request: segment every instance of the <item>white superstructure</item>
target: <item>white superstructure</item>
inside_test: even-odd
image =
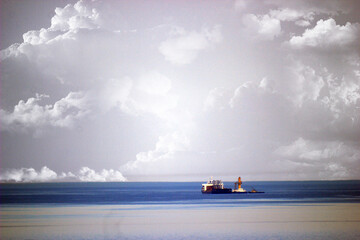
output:
[[[210,190],[210,191],[214,189],[224,189],[224,185],[222,181],[220,180],[216,180],[210,179],[212,180],[208,180],[208,182],[204,184],[202,184],[202,191],[205,192]]]

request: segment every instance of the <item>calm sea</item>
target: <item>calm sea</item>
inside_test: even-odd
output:
[[[248,240],[287,239],[299,240],[306,239],[349,240],[360,239],[360,181],[282,181],[278,182],[245,182],[242,187],[249,191],[253,188],[266,193],[250,194],[201,194],[201,182],[151,182],[97,183],[42,183],[20,184],[0,184],[0,239],[22,240],[26,239],[39,240],[57,239],[62,240],[78,239],[97,240],[103,239],[110,240],[126,239],[131,240],[153,240],[164,239],[168,240],[199,239],[209,240],[226,239],[244,239]],[[226,187],[233,188],[233,183],[225,182]]]
[[[360,181],[275,181],[271,182],[245,182],[242,187],[249,191],[253,188],[266,193],[250,194],[201,194],[201,182],[143,182],[97,183],[42,183],[20,184],[0,184],[0,203],[3,205],[44,205],[48,204],[101,205],[122,204],[120,205],[135,204],[206,204],[235,204],[240,202],[244,204],[270,204],[293,203],[360,203]],[[225,187],[234,188],[233,183],[225,182]]]

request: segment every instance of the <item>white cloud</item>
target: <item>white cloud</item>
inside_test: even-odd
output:
[[[263,172],[279,171],[279,178],[289,174],[285,179],[349,179],[358,177],[360,154],[358,143],[353,141],[358,138],[360,131],[359,114],[354,111],[354,105],[359,97],[354,93],[359,91],[354,84],[349,84],[349,89],[344,85],[353,82],[343,79],[337,79],[331,84],[328,74],[316,72],[313,68],[299,64],[290,69],[293,73],[292,77],[287,78],[286,86],[280,81],[269,78],[263,78],[259,84],[252,82],[246,82],[234,90],[232,94],[223,94],[227,91],[216,89],[211,90],[205,101],[206,110],[204,118],[208,123],[204,126],[199,126],[199,131],[205,132],[200,138],[205,139],[211,149],[217,154],[232,147],[242,154],[233,155],[229,154],[228,158],[236,158],[242,166],[242,172],[251,171],[253,163],[259,159],[259,155],[266,157],[267,161],[259,161],[267,167],[258,167],[257,172]],[[308,139],[301,138],[289,145],[284,144],[290,138],[297,138],[300,134]],[[326,104],[322,102],[325,96],[330,98],[332,103]],[[251,149],[256,156],[246,156],[250,153],[241,149]],[[244,156],[247,160],[241,161]],[[348,94],[343,93],[347,89]],[[332,110],[334,103],[336,107]],[[212,144],[211,139],[215,139]],[[274,150],[275,155],[271,155]],[[226,163],[225,159],[222,164]]]
[[[254,114],[258,117],[263,114],[271,114],[272,108],[277,104],[279,104],[278,108],[272,110],[285,110],[280,107],[280,101],[285,105],[291,105],[291,102],[284,96],[277,92],[275,81],[264,77],[259,83],[248,81],[242,84],[233,90],[230,90],[222,88],[215,88],[210,90],[204,102],[204,110],[207,111],[211,110],[214,111],[228,110],[230,109],[242,112],[244,114],[244,118]]]
[[[56,180],[58,177],[57,173],[48,168],[48,167],[44,166],[39,172],[32,168],[11,169],[0,175],[0,181],[6,181],[25,182],[43,182]]]
[[[153,71],[148,73],[141,76],[138,82],[138,89],[146,93],[154,95],[165,95],[171,90],[172,86],[171,80],[165,76],[155,71]]]
[[[117,107],[121,109],[127,109],[126,104],[127,100],[128,100],[130,95],[133,88],[133,81],[130,77],[126,77],[122,79],[118,79],[112,78],[106,81],[100,89],[91,90],[93,95],[94,95],[98,102],[100,108],[106,111],[110,110],[112,108]]]
[[[169,111],[177,107],[178,101],[178,96],[172,92],[172,80],[156,71],[150,71],[134,79],[127,77],[120,79],[110,79],[104,83],[101,88],[92,90],[92,95],[99,100],[100,107],[106,110],[116,107],[122,111],[132,115],[143,115],[149,113],[161,118],[166,117]]]
[[[42,28],[38,30],[29,31],[23,34],[24,43],[36,45],[47,43],[57,38],[62,38],[66,36],[66,33],[74,32],[79,29],[95,29],[100,27],[100,21],[99,13],[95,6],[91,6],[96,4],[95,2],[85,1],[79,1],[73,5],[71,4],[66,5],[64,8],[55,8],[55,16],[52,17],[51,21],[51,25],[48,29]]]
[[[70,92],[66,97],[61,99],[53,104],[47,104],[43,103],[50,96],[37,94],[33,97],[25,101],[21,99],[12,112],[0,109],[0,118],[2,125],[2,130],[17,131],[26,131],[32,129],[36,131],[48,126],[53,127],[61,127],[70,128],[79,120],[90,113],[98,111],[105,112],[115,108],[132,115],[137,115],[152,114],[160,118],[164,119],[168,118],[169,112],[177,107],[178,101],[178,96],[171,92],[172,86],[171,80],[158,72],[153,71],[142,75],[135,79],[127,77],[120,79],[111,79],[104,81],[104,84],[100,87],[92,89],[86,92]]]
[[[87,167],[83,167],[79,170],[79,174],[78,177],[80,181],[91,182],[119,182],[126,181],[126,179],[122,174],[121,172],[116,170],[110,169],[109,170],[103,169],[102,171],[98,172],[95,171]]]
[[[287,84],[287,91],[289,92],[288,96],[296,105],[301,106],[304,101],[311,100],[316,100],[320,97],[320,93],[324,86],[325,86],[325,82],[322,76],[317,74],[315,70],[309,66],[305,66],[299,63],[298,63],[293,66],[290,70],[292,81]]]
[[[37,30],[29,31],[23,34],[24,42],[14,44],[5,49],[1,50],[1,60],[3,65],[18,69],[21,73],[11,72],[6,77],[2,77],[2,81],[7,82],[6,86],[11,86],[13,79],[15,74],[22,74],[26,76],[22,84],[25,85],[27,81],[38,81],[34,78],[46,78],[48,83],[57,81],[70,89],[82,89],[92,87],[97,87],[103,78],[109,78],[118,77],[119,66],[126,68],[124,61],[135,62],[131,58],[133,51],[141,52],[136,42],[132,42],[131,46],[125,43],[137,33],[120,33],[110,27],[104,25],[103,18],[108,18],[108,8],[110,4],[104,1],[80,1],[75,4],[69,4],[63,8],[56,8],[55,13],[50,27]],[[38,72],[37,76],[28,75],[21,72],[28,68],[33,70],[30,72]],[[136,59],[142,59],[138,55]],[[112,20],[116,23],[116,18]]]
[[[200,51],[208,48],[222,41],[221,26],[216,26],[211,29],[204,28],[201,32],[191,31],[189,32],[182,28],[176,28],[168,39],[162,42],[159,47],[159,51],[163,54],[166,60],[174,64],[181,65],[188,64],[194,61],[197,57]]]
[[[45,166],[44,165],[39,172],[32,168],[8,169],[2,171],[0,175],[0,181],[5,182],[43,182],[64,181],[68,181],[101,182],[118,182],[126,181],[126,179],[121,172],[116,170],[110,169],[109,170],[105,169],[99,172],[94,171],[94,170],[87,167],[82,167],[76,175],[71,172],[58,174],[52,170]]]
[[[309,21],[313,20],[315,13],[313,12],[306,12],[304,11],[287,8],[283,8],[283,9],[270,10],[269,15],[274,18],[278,19],[281,21],[296,21],[300,19]]]
[[[142,38],[145,34],[153,35],[153,33],[123,33],[104,25],[103,19],[108,11],[107,7],[112,6],[104,2],[90,1],[79,1],[75,5],[70,4],[63,8],[57,8],[50,27],[35,31],[30,31],[24,34],[24,42],[20,44],[15,44],[1,51],[1,60],[12,69],[18,69],[26,74],[24,69],[31,68],[50,83],[54,83],[54,79],[58,80],[62,89],[79,89],[90,98],[92,106],[103,112],[116,107],[125,112],[133,115],[152,114],[165,117],[165,113],[177,106],[178,98],[172,91],[172,80],[155,70],[141,71],[133,67],[140,61],[142,65],[145,58],[151,58],[140,48],[139,40],[132,40]],[[8,112],[1,110],[4,129],[9,127],[20,128],[14,124],[20,122],[20,127],[38,127],[47,125],[54,126],[67,126],[73,124],[77,117],[73,114],[69,116],[64,116],[67,122],[56,121],[52,115],[55,111],[50,106],[43,106],[38,102],[44,98],[30,98],[27,102],[21,101],[15,108],[25,105],[27,113]],[[217,26],[211,30],[205,29],[200,33],[193,32],[195,36],[200,35],[206,43],[206,48],[218,41],[221,34]],[[11,80],[18,77],[16,71],[12,71],[2,79],[7,87],[12,88],[17,87]],[[10,96],[12,105],[3,107],[9,110],[19,98],[16,93]],[[127,69],[130,74],[125,74],[123,69]],[[83,113],[83,109],[79,109],[78,113]],[[37,81],[29,77],[29,81]],[[54,107],[58,106],[55,102]]]
[[[236,148],[242,144],[249,144],[260,136],[261,140],[270,139],[275,137],[280,137],[280,132],[286,132],[291,135],[293,120],[292,116],[293,112],[293,105],[291,101],[284,96],[274,90],[275,83],[267,78],[263,78],[259,83],[247,81],[231,91],[231,94],[218,94],[211,98],[211,104],[204,105],[207,107],[202,120],[207,121],[203,126],[199,126],[208,142],[212,141],[208,139],[216,139],[214,148],[225,145],[229,148]],[[213,89],[207,98],[218,91]]]
[[[127,109],[133,112],[138,114],[145,113],[150,113],[162,118],[171,110],[177,107],[178,103],[178,96],[172,92],[172,82],[169,78],[164,75],[154,71],[152,72],[146,73],[140,76],[135,83],[134,88],[126,104]]]
[[[342,26],[341,25],[337,25],[334,19],[331,18],[327,20],[319,20],[314,28],[310,29],[306,29],[302,36],[293,36],[289,42],[290,46],[296,49],[311,48],[326,50],[332,51],[338,49],[347,49],[352,46],[356,45],[359,41],[360,31],[360,25],[357,23],[353,24],[349,23],[349,22]]]
[[[229,100],[233,94],[230,90],[223,88],[215,88],[210,90],[204,102],[204,109],[205,111],[210,110],[221,110],[226,108],[227,106],[228,108]]]
[[[266,104],[265,99],[271,97],[279,95],[273,90],[273,82],[267,78],[263,78],[259,84],[249,81],[244,83],[235,89],[231,98],[228,103],[231,108],[235,108],[241,106],[246,108],[251,105],[258,107],[262,109],[264,104]],[[261,112],[260,110],[257,111]]]
[[[173,158],[176,153],[184,151],[189,150],[190,144],[188,136],[183,132],[172,132],[172,133],[159,137],[154,150],[151,150],[147,152],[141,152],[136,155],[136,160],[128,162],[124,167],[124,171],[132,171],[137,169],[141,169],[146,164],[151,164],[158,161],[163,160],[168,160]]]
[[[345,13],[349,11],[349,6],[346,1],[317,1],[299,0],[295,1],[281,0],[268,0],[270,1],[266,1],[266,4],[276,5],[281,9],[287,9],[296,10],[306,13],[304,14],[313,12],[317,14],[337,15],[337,14],[341,13]]]
[[[62,34],[64,32],[58,31],[50,30],[42,28],[38,31],[29,31],[23,34],[23,39],[25,44],[26,43],[34,45],[38,45],[47,43],[51,40]]]
[[[30,128],[41,128],[46,126],[61,127],[71,127],[76,119],[83,117],[88,111],[86,104],[86,96],[81,92],[70,92],[66,97],[59,100],[52,105],[40,105],[39,102],[48,97],[47,95],[41,95],[37,94],[35,98],[29,98],[26,102],[22,100],[15,106],[13,112],[8,112],[4,110],[0,109],[0,113],[2,128],[4,130],[10,130],[19,131],[26,130]]]
[[[284,21],[295,22],[296,25],[304,27],[309,26],[313,20],[316,13],[312,11],[295,9],[286,8],[282,8],[280,9],[270,10],[269,15],[273,18],[279,19],[280,21]]]
[[[270,79],[266,77],[265,77],[260,81],[259,86],[259,87],[263,89],[271,92],[275,92],[276,86],[276,82],[272,79]]]
[[[345,78],[341,79],[337,78],[333,75],[332,74],[328,74],[326,79],[327,81],[329,92],[329,100],[332,105],[332,108],[334,111],[337,106],[338,108],[337,104],[340,102],[344,103],[346,105],[352,105],[357,104],[359,99],[360,99],[360,84],[359,86],[360,81],[355,79],[349,79]]]
[[[66,5],[64,8],[55,8],[55,16],[51,20],[51,25],[50,29],[55,30],[59,30],[64,31],[72,29],[83,28],[96,28],[99,24],[99,13],[96,8],[92,6],[96,2],[83,1],[79,1],[73,5],[71,4]]]
[[[341,178],[348,178],[355,177],[358,169],[358,164],[360,160],[360,151],[358,148],[357,144],[348,144],[338,141],[324,141],[306,140],[301,137],[289,145],[279,147],[273,152],[277,155],[287,160],[300,163],[305,162],[309,163],[313,168],[318,169],[320,177],[324,177],[328,179]]]
[[[310,25],[311,23],[311,22],[307,20],[301,19],[302,20],[298,20],[294,23],[299,26],[306,27]]]
[[[266,40],[272,40],[276,37],[280,36],[281,32],[281,25],[280,20],[270,16],[266,14],[267,15],[262,15],[246,14],[242,19],[243,24],[244,24],[246,29],[252,34],[259,37],[260,38]]]

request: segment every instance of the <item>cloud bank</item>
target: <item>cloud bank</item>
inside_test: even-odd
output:
[[[104,169],[99,172],[96,171],[87,167],[83,167],[79,170],[77,174],[73,174],[72,172],[64,173],[59,174],[45,166],[38,171],[33,168],[28,168],[12,169],[2,170],[0,177],[0,182],[49,182],[70,181],[93,182],[122,182],[127,180],[120,171],[115,170],[111,169]]]

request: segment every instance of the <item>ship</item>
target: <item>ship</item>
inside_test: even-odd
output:
[[[201,192],[205,194],[221,194],[232,193],[232,189],[230,188],[224,188],[224,185],[222,181],[220,180],[213,180],[212,178],[206,183],[202,184],[202,188]]]
[[[238,181],[234,183],[234,189],[229,188],[225,188],[223,182],[220,180],[213,180],[212,178],[206,183],[202,184],[202,187],[201,192],[204,194],[218,194],[243,193],[263,193],[265,192],[260,192],[254,189],[254,188],[250,191],[248,191],[242,188],[242,182],[241,177],[238,177]]]

